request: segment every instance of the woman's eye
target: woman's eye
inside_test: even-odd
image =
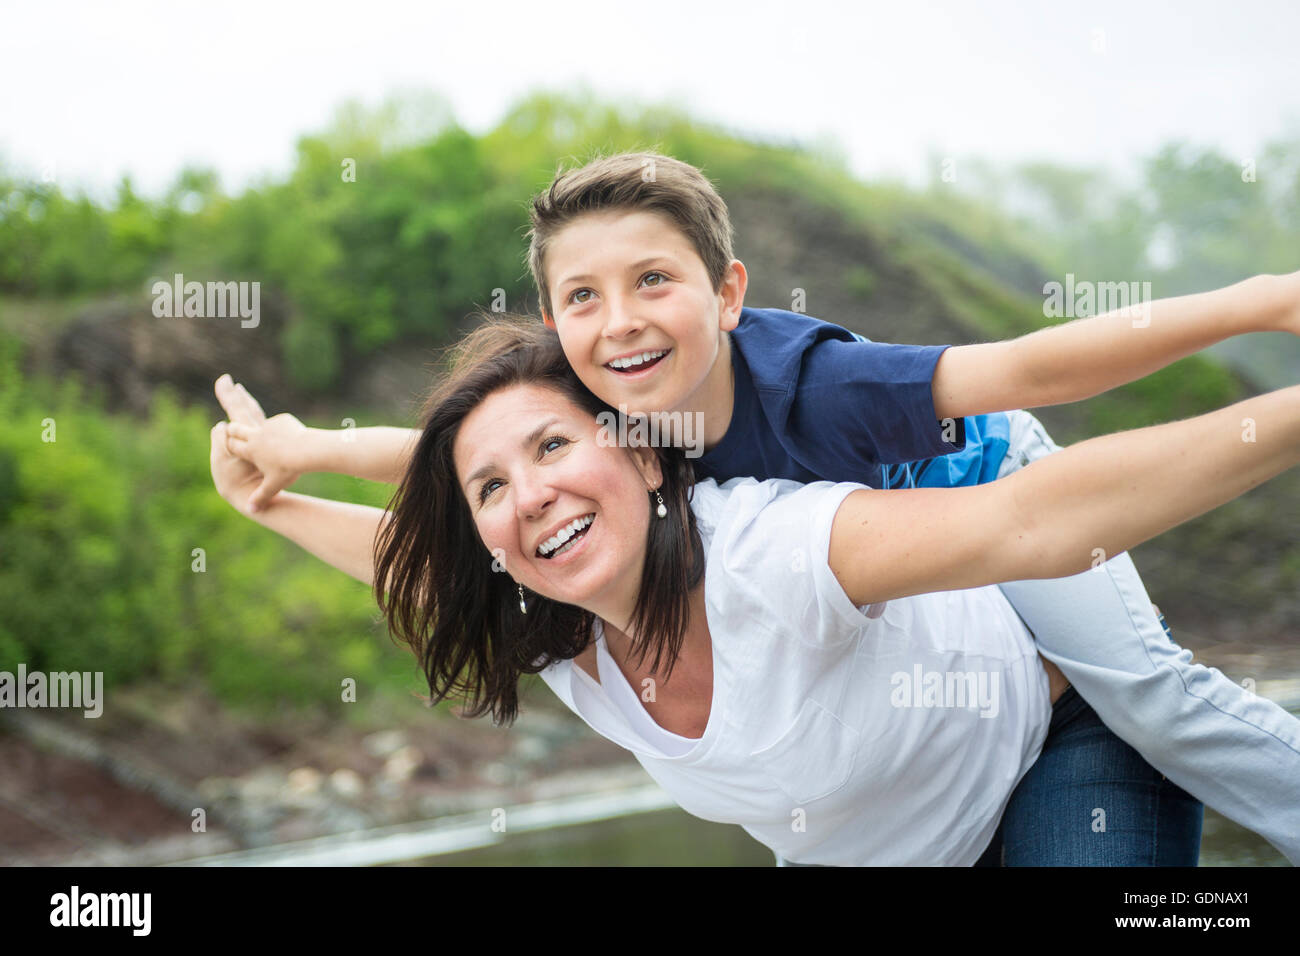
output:
[[[557,447],[561,447],[568,442],[564,439],[559,437],[552,437],[545,440],[542,445],[543,452],[548,452],[553,450]]]
[[[496,479],[485,482],[481,487],[480,494],[480,502],[485,501],[490,494],[495,490],[495,486],[501,483]]]

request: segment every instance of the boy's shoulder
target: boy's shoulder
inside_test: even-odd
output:
[[[820,387],[828,376],[832,381],[845,374],[880,381],[911,381],[921,375],[928,382],[939,356],[949,345],[914,345],[877,342],[834,323],[805,314],[782,309],[743,307],[737,326],[729,333],[733,349],[733,364],[738,376],[748,375],[759,388],[787,388],[808,382]]]
[[[841,326],[806,314],[777,308],[763,308],[743,307],[736,329],[731,333],[734,338],[759,349],[793,351],[826,339],[855,341],[854,334]]]
[[[964,429],[958,426],[955,435],[947,434],[935,414],[932,386],[935,367],[947,345],[909,345],[872,342],[836,324],[784,309],[745,308],[730,336],[736,398],[733,415],[746,426],[738,430],[748,441],[771,434],[779,449],[766,446],[760,456],[770,475],[803,479],[808,473],[823,479],[878,482],[877,466],[944,456],[965,447]],[[743,460],[747,450],[724,442],[727,452]],[[789,469],[771,464],[780,459]]]
[[[734,348],[732,364],[738,375],[749,375],[757,387],[773,386],[783,388],[799,378],[806,354],[821,343],[831,341],[856,342],[854,334],[842,327],[806,314],[781,309],[743,307],[736,328],[729,333]],[[736,361],[734,353],[739,353],[741,361]]]

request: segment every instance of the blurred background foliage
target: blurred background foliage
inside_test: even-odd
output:
[[[144,680],[182,687],[200,680],[228,702],[257,708],[337,697],[340,674],[405,692],[420,688],[410,659],[387,643],[370,593],[285,541],[241,518],[214,493],[208,469],[208,435],[216,402],[158,383],[146,416],[120,414],[76,375],[47,376],[18,323],[63,322],[85,303],[125,295],[141,303],[152,279],[180,273],[262,282],[262,300],[282,303],[284,320],[274,331],[278,365],[298,394],[328,396],[352,364],[397,343],[447,344],[469,313],[502,292],[510,310],[536,310],[525,262],[526,202],[557,170],[598,153],[652,147],[704,168],[730,203],[733,196],[795,196],[807,208],[846,219],[883,250],[877,262],[851,262],[839,271],[849,300],[886,301],[894,270],[906,270],[976,338],[1004,338],[1043,325],[1042,284],[1046,280],[1151,281],[1156,298],[1217,287],[1257,273],[1294,271],[1300,243],[1300,138],[1270,144],[1245,180],[1242,159],[1176,143],[1148,158],[1136,174],[1033,163],[1007,168],[961,160],[954,182],[939,177],[923,188],[855,179],[834,146],[755,141],[662,107],[620,108],[591,97],[539,94],[520,101],[493,130],[477,136],[460,127],[437,96],[391,101],[375,111],[344,105],[330,129],[300,139],[292,173],[226,196],[213,170],[187,167],[161,198],[139,197],[126,177],[108,204],[0,169],[0,319],[0,429],[0,668],[103,670],[112,685]],[[1194,414],[1241,397],[1241,371],[1260,387],[1293,383],[1300,359],[1296,341],[1251,337],[1196,358],[1090,404],[1077,429],[1091,434]],[[383,505],[391,489],[337,476],[309,476],[295,490]],[[1269,586],[1294,586],[1300,563],[1292,552],[1269,579]],[[53,419],[58,440],[42,441],[43,422]],[[192,571],[194,548],[204,549],[206,570]],[[356,183],[343,178],[348,160],[355,162]]]
[[[284,293],[302,320],[283,332],[292,370],[306,383],[326,389],[334,383],[329,363],[309,354],[337,354],[340,348],[366,353],[410,333],[436,336],[448,330],[447,317],[485,304],[489,291],[502,286],[511,303],[532,299],[522,252],[525,199],[549,181],[558,164],[582,161],[595,152],[652,146],[707,169],[724,193],[730,184],[796,190],[813,200],[860,213],[880,227],[930,220],[954,230],[992,259],[1033,260],[1049,274],[1152,280],[1158,297],[1218,287],[1259,272],[1291,272],[1300,242],[1300,138],[1272,144],[1245,170],[1242,159],[1172,143],[1146,160],[1138,180],[1126,183],[1109,171],[1033,163],[1004,168],[973,160],[959,164],[954,182],[941,181],[939,159],[929,189],[857,181],[832,149],[745,140],[658,106],[629,111],[583,97],[536,96],[520,102],[494,130],[476,138],[426,102],[418,128],[427,138],[414,142],[409,104],[391,103],[371,113],[346,105],[328,131],[299,140],[296,166],[284,182],[265,182],[231,198],[222,193],[212,170],[185,168],[165,196],[155,200],[137,196],[128,177],[120,182],[114,203],[100,206],[85,196],[65,196],[55,184],[17,179],[0,168],[0,292],[18,296],[57,296],[137,289],[148,277],[183,272],[251,275]],[[341,188],[343,158],[354,159],[364,188]]]
[[[60,383],[19,374],[12,347],[0,354],[0,608],[0,669],[13,671],[20,660],[31,670],[103,671],[105,686],[116,687],[145,679],[183,690],[198,681],[228,703],[264,715],[283,705],[307,708],[323,700],[338,700],[342,676],[395,689],[419,687],[409,661],[395,651],[387,655],[377,609],[364,586],[349,587],[333,570],[305,557],[294,545],[241,518],[213,491],[208,460],[212,414],[202,407],[182,405],[168,388],[158,390],[147,421],[106,414],[72,379]],[[339,476],[314,476],[314,493],[384,506],[388,488]]]

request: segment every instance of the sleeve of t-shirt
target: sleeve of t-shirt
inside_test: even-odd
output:
[[[866,467],[938,457],[962,450],[965,445],[965,424],[963,419],[940,421],[935,412],[932,387],[935,366],[947,346],[921,346],[826,338],[812,342],[804,352],[796,380],[792,383],[783,440],[791,454],[812,471],[829,480],[858,480]]]
[[[823,646],[847,640],[872,621],[850,601],[828,564],[830,536],[834,518],[846,496],[865,486],[850,482],[835,483],[822,481],[805,484],[781,480],[738,479],[722,487],[732,489],[721,537],[710,550],[709,576],[715,573],[714,561],[722,560],[721,574],[726,588],[725,612],[729,618],[746,621],[746,627],[761,626],[778,629],[781,639]]]

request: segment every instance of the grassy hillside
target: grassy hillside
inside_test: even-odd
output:
[[[523,262],[524,202],[553,175],[557,158],[585,158],[595,149],[657,148],[703,167],[727,199],[751,279],[747,303],[788,308],[798,288],[810,313],[882,340],[953,344],[1012,336],[1044,325],[1041,284],[1078,260],[1077,274],[1111,277],[1089,265],[1078,235],[1058,235],[970,197],[859,183],[835,159],[786,145],[752,143],[659,109],[626,115],[597,102],[536,97],[522,103],[493,131],[476,138],[450,123],[417,142],[388,135],[379,118],[345,111],[335,129],[302,139],[293,175],[229,198],[208,173],[189,169],[163,199],[141,200],[125,182],[116,205],[103,209],[42,184],[8,182],[0,229],[0,607],[0,669],[96,669],[115,683],[148,680],[182,688],[200,680],[227,701],[261,709],[333,699],[343,677],[390,694],[419,688],[410,658],[386,641],[367,590],[235,514],[212,491],[207,462],[208,429],[220,416],[210,384],[223,370],[237,374],[273,413],[287,408],[316,425],[408,423],[435,354],[500,289],[510,309],[531,309],[534,301]],[[1185,641],[1294,638],[1300,606],[1300,477],[1288,476],[1141,549],[1135,556],[1154,597]],[[1215,361],[1198,356],[1100,399],[1040,414],[1059,441],[1183,417],[1225,404],[1259,388]],[[174,273],[263,283],[261,324],[243,329],[237,321],[158,319],[150,312],[150,281]],[[333,476],[309,476],[295,490],[382,505],[389,489]],[[1142,256],[1151,222],[1119,216],[1096,227],[1106,240]],[[346,159],[356,160],[355,183],[339,175]]]

